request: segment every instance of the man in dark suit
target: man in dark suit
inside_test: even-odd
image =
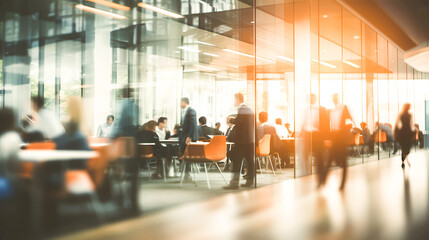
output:
[[[199,118],[199,126],[198,128],[199,138],[206,139],[210,139],[209,135],[215,135],[215,129],[206,125],[207,124],[207,120],[206,117],[203,116]]]
[[[181,124],[181,129],[179,138],[179,142],[182,156],[185,151],[187,145],[191,142],[197,141],[198,139],[198,127],[196,119],[196,111],[192,108],[189,105],[189,99],[185,97],[181,99],[181,104],[180,106],[182,110]]]
[[[216,122],[215,125],[214,132],[215,130],[215,135],[224,135],[224,133],[220,130],[221,124],[220,122]]]
[[[246,183],[241,185],[244,187],[249,187],[253,186],[254,182],[255,172],[254,163],[255,155],[254,157],[255,149],[255,119],[253,111],[246,105],[244,103],[244,97],[241,93],[237,93],[234,97],[235,97],[235,106],[239,107],[238,112],[235,123],[234,130],[235,132],[234,137],[234,141],[235,145],[231,153],[231,158],[233,162],[233,175],[229,186],[223,188],[226,189],[239,189],[239,184],[240,170],[242,159],[245,158],[247,163],[248,175]]]

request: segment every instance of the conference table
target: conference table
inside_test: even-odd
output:
[[[43,207],[44,203],[43,174],[43,170],[42,170],[46,163],[59,162],[63,169],[67,167],[71,161],[83,161],[92,158],[98,157],[98,153],[94,151],[81,151],[59,150],[22,150],[18,152],[17,156],[20,162],[27,163],[31,163],[34,165],[32,178],[31,182],[30,193],[31,208],[30,212],[32,236],[36,239],[43,239],[43,216],[44,212]]]

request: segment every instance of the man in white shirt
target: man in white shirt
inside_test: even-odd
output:
[[[100,125],[98,128],[97,132],[96,137],[100,137],[104,138],[111,137],[111,132],[113,128],[114,116],[112,115],[108,115],[106,119],[106,123]]]
[[[32,120],[30,120],[30,125],[28,128],[28,132],[34,132],[36,131],[41,132],[46,139],[52,139],[64,133],[65,132],[64,128],[61,123],[52,112],[44,108],[44,99],[41,97],[31,97],[31,106],[34,113],[32,116]]]
[[[160,117],[158,120],[156,129],[156,133],[158,136],[160,141],[161,140],[165,140],[169,138],[170,132],[166,129],[167,123],[167,118],[165,117]]]
[[[277,135],[281,138],[287,138],[289,136],[288,131],[284,125],[283,127],[282,120],[281,118],[276,118],[278,119],[275,119],[276,124],[275,127]]]

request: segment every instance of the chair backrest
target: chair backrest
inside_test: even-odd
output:
[[[110,138],[94,137],[88,137],[88,142],[91,146],[91,144],[104,143],[108,143],[110,142]]]
[[[362,136],[359,134],[353,134],[351,140],[350,145],[351,143],[351,146],[359,145],[359,138]]]
[[[218,161],[222,160],[226,158],[227,151],[226,142],[226,136],[216,135],[211,140],[209,144],[204,146],[205,159],[213,161]]]
[[[54,142],[47,141],[45,142],[37,142],[29,143],[26,148],[26,150],[55,150],[56,146]]]
[[[268,156],[270,153],[270,145],[271,135],[267,134],[265,134],[263,138],[260,140],[258,144],[259,148],[259,156]]]
[[[121,158],[134,157],[135,155],[135,141],[133,137],[122,137],[115,139],[110,146],[109,151],[109,159],[111,160],[115,160]]]
[[[387,141],[386,132],[384,132],[380,129],[376,134],[375,138],[375,142],[379,143],[383,143]]]
[[[139,156],[143,158],[149,158],[154,156],[153,147],[155,146],[140,145],[138,146],[139,150]]]
[[[107,169],[109,162],[109,146],[108,145],[95,148],[94,151],[98,153],[98,156],[94,158],[89,159],[87,166],[87,169],[90,176],[95,186],[97,187],[102,184],[105,178],[106,169]]]

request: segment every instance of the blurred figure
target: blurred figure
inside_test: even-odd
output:
[[[206,117],[203,116],[198,119],[199,123],[198,132],[199,138],[205,140],[210,139],[209,135],[215,135],[215,129],[211,127],[207,126],[207,121]]]
[[[276,123],[275,128],[277,135],[281,138],[287,138],[289,135],[289,133],[285,126],[283,126],[282,121],[282,119],[281,118],[277,118],[275,121]]]
[[[397,118],[394,130],[394,134],[399,143],[401,147],[402,153],[402,159],[401,157],[402,162],[401,167],[404,168],[405,166],[404,161],[406,160],[408,165],[411,166],[410,162],[408,158],[414,137],[415,135],[413,130],[414,124],[412,115],[410,114],[411,104],[406,102],[403,106],[402,110],[399,114]]]
[[[10,168],[10,161],[16,159],[16,155],[20,149],[22,142],[20,135],[16,131],[15,121],[16,123],[15,118],[13,110],[8,108],[0,109],[0,176],[5,176]]]
[[[104,124],[99,125],[97,132],[96,137],[100,137],[105,138],[110,137],[112,129],[113,129],[114,116],[112,115],[108,115]]]
[[[198,140],[198,128],[196,116],[197,115],[195,110],[189,106],[189,99],[185,97],[181,99],[180,106],[182,110],[182,115],[180,124],[181,128],[179,138],[179,143],[182,156],[183,155],[187,146],[190,142],[194,142]],[[191,181],[190,170],[190,163],[185,170],[185,174],[184,181]]]
[[[370,154],[374,153],[374,145],[371,133],[366,123],[365,122],[361,122],[360,124],[362,131],[362,136],[364,143],[365,146],[368,146],[369,152]]]
[[[65,133],[60,136],[53,139],[56,145],[56,149],[61,150],[92,150],[89,146],[86,135],[87,131],[86,125],[84,119],[84,113],[81,100],[79,97],[72,96],[67,99],[67,108],[68,120],[65,124]]]
[[[292,129],[291,131],[291,127],[290,123],[285,123],[284,125],[288,132],[288,137],[294,137],[294,133]]]
[[[113,128],[111,136],[112,138],[125,137],[135,137],[139,127],[138,120],[139,113],[138,112],[138,107],[132,98],[133,88],[132,90],[129,86],[125,86],[122,90],[122,98],[119,103],[119,114],[116,114],[117,118],[116,123]]]
[[[216,122],[215,125],[215,135],[224,135],[224,133],[220,130],[221,126],[221,123],[220,122]]]
[[[165,140],[170,138],[170,132],[166,129],[167,123],[167,118],[165,117],[160,117],[157,122],[156,131],[157,136],[158,134],[159,140]]]
[[[265,134],[269,134],[271,135],[276,134],[276,130],[275,127],[274,127],[267,122],[268,120],[268,113],[264,111],[262,112],[260,112],[258,116],[260,125],[263,129],[263,136],[262,134],[261,139]]]
[[[175,138],[179,138],[180,134],[180,128],[181,128],[180,124],[176,124],[173,129],[172,134],[169,139]]]
[[[247,159],[246,160],[247,166],[247,179],[246,183],[241,186],[246,187],[250,187],[254,184],[255,170],[254,165],[255,155],[255,123],[254,125],[255,117],[253,112],[244,102],[244,96],[240,93],[236,93],[234,96],[234,106],[238,107],[238,114],[236,118],[234,129],[235,133],[234,142],[235,143],[233,148],[231,151],[231,157],[233,164],[233,173],[231,181],[229,186],[224,187],[224,189],[238,189],[239,185],[240,169],[243,158]]]
[[[385,150],[389,148],[390,144],[393,144],[394,149],[393,154],[395,154],[398,150],[399,146],[397,142],[395,140],[392,127],[391,128],[390,124],[384,123],[384,124],[377,122],[375,124],[376,129],[373,133],[373,139],[375,139],[376,133],[380,130],[386,133],[386,143],[382,143],[381,145],[383,148]]]
[[[160,139],[156,132],[156,130],[157,122],[156,122],[152,120],[146,123],[140,128],[138,133],[137,136],[137,142],[142,143],[154,143],[155,145],[153,148],[153,152],[154,156],[161,160],[164,158],[167,158],[167,148],[163,146],[160,142]],[[152,178],[158,179],[162,178],[163,174],[162,161],[157,161],[157,172],[153,174]]]
[[[311,172],[310,167],[311,167],[312,155],[314,156],[319,175],[319,187],[323,184],[328,170],[327,163],[325,159],[323,154],[325,149],[324,146],[325,142],[328,138],[329,134],[329,115],[327,110],[323,106],[319,106],[317,99],[317,95],[313,93],[310,96],[310,117],[303,117],[304,121],[303,128],[301,132],[304,145],[303,149],[304,165],[306,174],[307,173]]]
[[[228,120],[228,128],[226,133],[227,141],[232,142],[234,142],[234,138],[235,132],[234,128],[235,124],[235,118],[233,117],[229,117]]]
[[[422,149],[424,148],[424,138],[423,133],[419,128],[419,124],[415,124],[414,126],[416,137],[416,139],[415,140],[417,145],[419,145],[419,148]]]
[[[44,98],[37,96],[33,96],[31,99],[31,107],[33,111],[33,115],[27,116],[28,125],[27,132],[41,132],[46,139],[51,139],[60,135],[64,133],[64,129],[60,122],[56,117],[54,113],[48,110],[44,107],[45,101],[44,103]]]
[[[332,97],[333,102],[335,106],[330,112],[331,131],[332,149],[331,147],[330,161],[336,161],[338,165],[343,168],[343,174],[342,181],[340,186],[340,190],[344,189],[345,185],[346,178],[347,172],[347,166],[348,146],[350,134],[347,129],[346,124],[346,120],[349,120],[353,122],[353,120],[347,107],[347,106],[340,103],[339,95],[336,92]],[[326,177],[321,181],[324,183],[326,179]],[[330,163],[326,166],[329,167]]]

